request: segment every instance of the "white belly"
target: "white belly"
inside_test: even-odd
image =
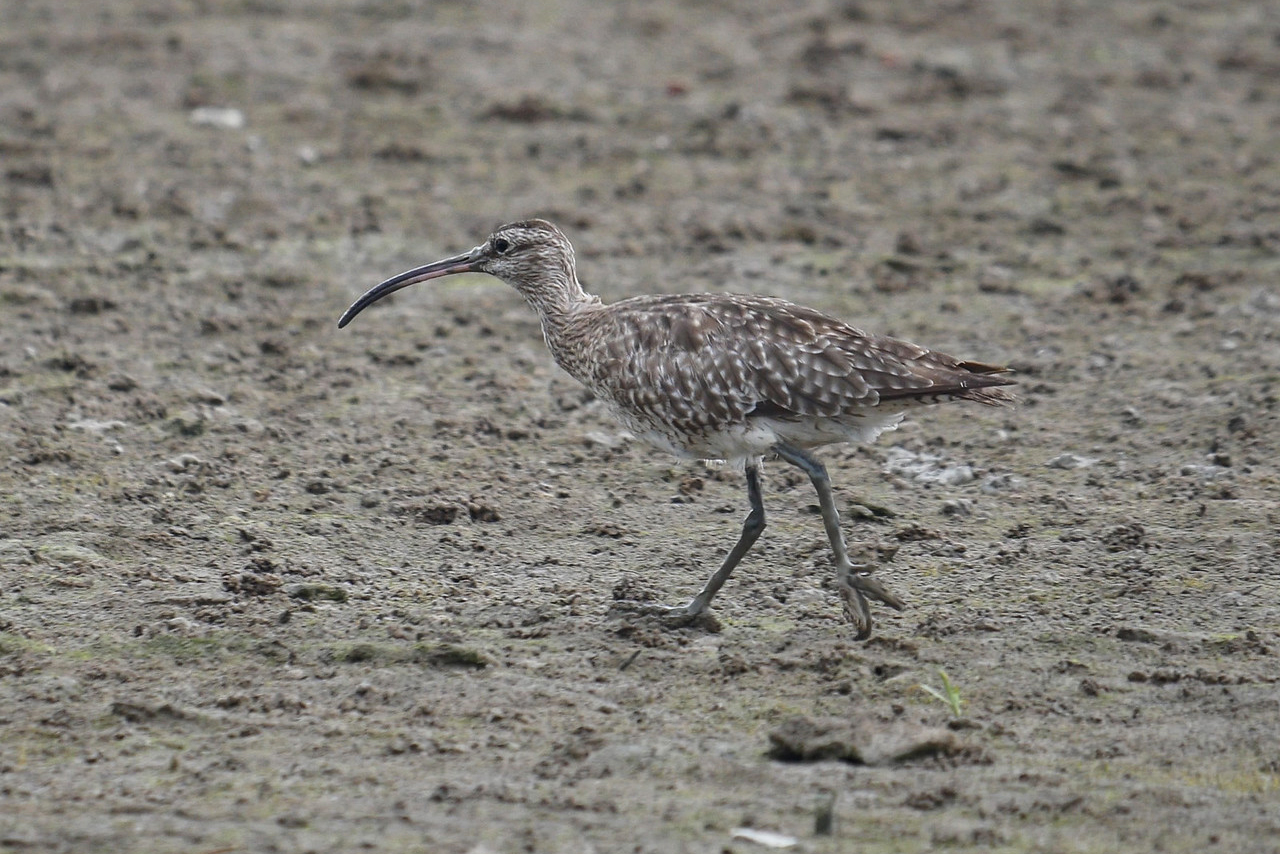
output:
[[[867,415],[833,418],[817,417],[794,421],[764,418],[750,418],[745,422],[717,430],[708,430],[694,435],[678,434],[662,425],[641,422],[629,413],[614,412],[620,421],[638,438],[653,446],[685,459],[725,461],[738,466],[748,459],[766,456],[776,444],[784,443],[801,449],[848,442],[872,442],[883,432],[895,429],[904,417],[904,413],[885,413],[873,411]]]

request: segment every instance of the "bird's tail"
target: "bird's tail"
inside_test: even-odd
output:
[[[1016,384],[1014,380],[996,375],[1012,372],[1009,367],[967,360],[955,365],[956,369],[973,374],[963,384],[967,387],[955,397],[990,405],[1003,405],[1015,403],[1018,399],[1013,392],[1003,387]]]

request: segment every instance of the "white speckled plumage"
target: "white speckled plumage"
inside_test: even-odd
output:
[[[825,469],[806,451],[826,444],[869,440],[897,426],[908,406],[958,399],[996,405],[1014,400],[1001,367],[959,359],[897,339],[871,335],[818,311],[776,298],[737,294],[641,296],[606,305],[579,285],[572,246],[556,226],[539,219],[504,225],[472,251],[400,274],[367,291],[342,317],[340,327],[381,296],[415,283],[458,272],[485,272],[501,278],[518,291],[539,314],[545,341],[557,364],[590,389],[639,438],[684,458],[727,459],[745,467],[752,510],[736,547],[697,598],[676,613],[688,618],[699,615],[765,526],[759,491],[759,467],[762,457],[775,454],[807,471],[818,491],[827,532],[834,552],[847,616],[858,626],[858,638],[870,636],[871,620],[864,594],[900,608],[902,603],[848,561]]]

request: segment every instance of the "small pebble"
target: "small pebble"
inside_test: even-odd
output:
[[[225,129],[238,129],[244,127],[246,122],[244,113],[238,109],[203,106],[193,109],[189,114],[189,119],[194,125],[209,126]]]
[[[169,470],[176,473],[186,471],[194,466],[198,466],[202,464],[202,460],[194,454],[189,453],[185,453],[165,461],[165,465]]]
[[[1091,466],[1100,461],[1096,458],[1085,457],[1071,453],[1064,453],[1051,459],[1045,464],[1047,467],[1066,470],[1087,467]]]
[[[764,847],[776,849],[784,849],[793,847],[798,844],[798,840],[793,837],[774,832],[740,827],[733,830],[731,835],[732,839],[739,839],[755,843]]]

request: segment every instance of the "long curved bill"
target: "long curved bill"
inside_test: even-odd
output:
[[[338,322],[338,327],[343,328],[358,314],[368,306],[389,294],[417,283],[452,274],[476,271],[481,260],[481,247],[477,247],[468,252],[409,270],[384,281],[370,289],[355,301],[343,314]]]

